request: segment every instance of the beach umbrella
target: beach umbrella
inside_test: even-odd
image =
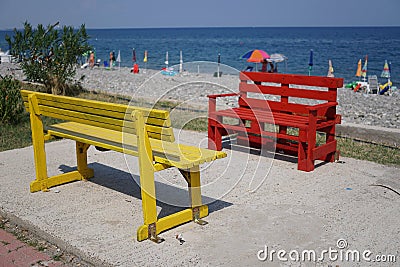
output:
[[[168,69],[169,62],[168,61],[168,50],[166,53],[166,61],[165,59],[166,68]]]
[[[355,76],[357,77],[361,77],[362,60],[360,59],[359,58],[357,69]]]
[[[217,69],[217,76],[219,79],[220,75],[220,69],[221,57],[220,53],[218,53],[217,64],[218,62]]]
[[[265,60],[270,58],[270,57],[267,52],[263,51],[264,50],[254,49],[256,50],[251,50],[242,56],[243,59],[247,59],[247,62],[259,63],[264,61]]]
[[[368,57],[368,55],[366,55],[365,60],[365,62],[361,72],[361,75],[363,78],[364,83],[366,81],[367,73]]]
[[[120,68],[121,58],[120,51],[119,49],[118,54],[116,59],[116,63],[117,61],[119,65],[119,70]]]
[[[277,63],[282,62],[288,59],[287,58],[287,57],[282,54],[274,53],[275,54],[271,54],[269,59],[267,59],[268,62],[272,62]]]
[[[148,53],[146,49],[144,53],[144,57],[143,61],[145,64],[145,71],[147,67],[147,61]]]
[[[248,62],[256,63],[256,70],[257,68],[257,63],[261,63],[270,58],[269,54],[263,50],[257,49],[253,50],[251,50],[246,53],[242,56],[243,59],[247,59],[247,63]]]
[[[276,53],[273,54],[271,54],[269,59],[266,60],[267,62],[271,62],[276,64],[282,62],[286,61],[285,62],[285,69],[287,73],[287,59],[288,59],[285,55]],[[277,68],[276,66],[275,68]]]
[[[333,67],[332,62],[331,60],[328,60],[328,66],[329,64],[327,77],[334,77],[334,71]]]
[[[383,71],[382,70],[381,77],[384,78],[390,78],[390,74],[389,65],[386,59],[385,61]]]
[[[182,49],[180,52],[180,61],[179,72],[182,73],[183,71],[183,60]]]
[[[309,64],[308,63],[309,67],[308,66],[309,73],[309,77],[311,74],[311,73],[313,65],[313,50],[311,49],[310,51]]]
[[[388,80],[387,85],[390,91],[390,84],[391,86],[390,77],[391,77],[390,68],[388,63],[386,59],[385,61],[383,71],[382,70],[381,77],[383,78],[387,78]]]
[[[132,50],[132,59],[133,63],[136,63],[137,59],[136,58],[136,51],[134,47]]]

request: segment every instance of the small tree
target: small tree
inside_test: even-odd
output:
[[[73,81],[76,71],[76,65],[78,57],[92,48],[87,44],[88,38],[84,24],[78,30],[74,30],[72,26],[64,26],[61,30],[56,29],[58,22],[45,28],[40,23],[35,30],[28,22],[24,22],[24,28],[21,32],[15,28],[13,37],[6,35],[5,39],[11,47],[11,54],[18,58],[25,75],[29,81],[41,83],[45,85],[47,92],[55,94],[68,94],[68,84]]]

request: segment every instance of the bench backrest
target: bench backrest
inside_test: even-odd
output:
[[[305,114],[309,111],[305,108],[311,105],[303,103],[294,103],[297,99],[320,100],[324,103],[337,101],[337,88],[343,87],[343,79],[326,77],[271,73],[263,72],[240,72],[240,80],[239,89],[241,96],[239,99],[239,106],[241,107],[265,109],[268,105],[272,111],[283,111],[285,112]],[[265,95],[275,96],[278,101],[270,99],[266,100]],[[249,93],[261,94],[263,97],[257,97]]]
[[[38,110],[34,113],[44,116],[81,123],[118,131],[136,134],[135,123],[131,115],[134,110],[139,110],[143,114],[149,138],[157,139],[171,142],[175,141],[169,113],[168,111],[144,108],[120,104],[108,103],[99,101],[89,100],[71,97],[52,95],[50,94],[21,90],[21,94],[27,111],[29,112],[29,103],[28,96],[33,94],[36,99]]]

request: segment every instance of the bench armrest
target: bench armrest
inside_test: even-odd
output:
[[[325,103],[312,106],[306,107],[308,111],[315,111],[321,109],[337,106],[339,104],[336,102],[327,102],[329,103]]]
[[[221,94],[207,95],[207,97],[211,99],[215,99],[219,97],[223,97],[236,96],[240,96],[240,94],[238,93],[230,93],[226,94]]]
[[[239,96],[241,95],[238,93],[229,93],[227,94],[218,94],[210,95],[206,96],[209,98],[209,114],[215,112],[216,110],[216,99],[219,97]],[[210,115],[209,117],[211,118]]]

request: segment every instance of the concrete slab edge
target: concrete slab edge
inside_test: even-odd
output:
[[[400,148],[400,129],[392,128],[387,128],[375,126],[362,125],[358,124],[350,123],[345,123],[336,126],[336,135],[343,137],[352,138],[358,140],[370,142],[378,144],[386,145],[391,147]]]
[[[64,241],[59,238],[55,237],[48,233],[42,230],[38,227],[25,220],[21,219],[10,212],[5,211],[1,206],[0,209],[0,215],[8,220],[13,224],[18,225],[25,229],[26,229],[38,237],[47,241],[55,245],[62,250],[79,257],[84,261],[91,264],[95,266],[104,267],[112,267],[112,265],[94,257],[87,255],[80,250],[68,244]]]

